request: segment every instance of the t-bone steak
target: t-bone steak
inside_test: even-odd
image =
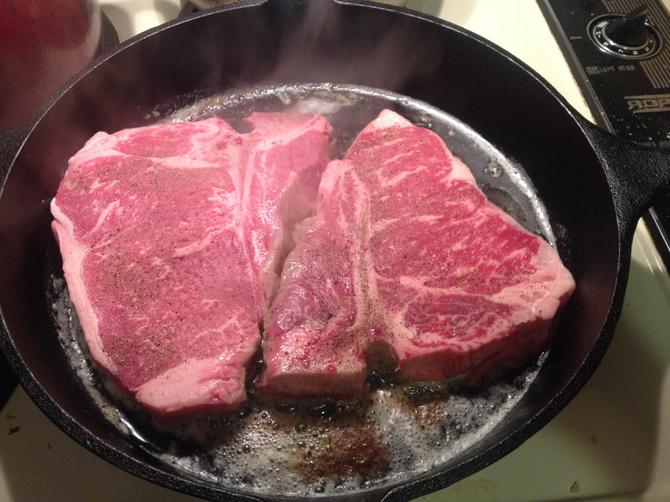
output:
[[[290,114],[253,114],[247,119],[253,131],[241,135],[222,120],[214,118],[192,123],[169,123],[94,135],[72,159],[51,207],[54,217],[53,228],[60,246],[65,276],[91,355],[98,365],[158,418],[212,408],[231,411],[246,400],[245,372],[260,342],[259,325],[275,290],[278,272],[291,240],[289,227],[313,212],[320,174],[328,162],[329,126],[322,116]]]
[[[451,154],[439,137],[430,130],[413,125],[392,111],[384,111],[358,135],[343,161],[332,161],[322,175],[316,215],[296,227],[296,246],[286,260],[280,286],[269,313],[263,345],[265,368],[258,384],[267,392],[291,396],[352,396],[365,390],[366,367],[395,364],[401,378],[410,381],[434,381],[462,375],[477,376],[496,366],[517,362],[545,347],[552,318],[574,290],[574,280],[554,249],[543,239],[526,231],[501,209],[487,201],[467,167]]]

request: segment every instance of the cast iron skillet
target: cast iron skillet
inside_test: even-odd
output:
[[[106,421],[77,382],[61,350],[47,314],[43,269],[46,245],[51,241],[49,206],[69,157],[97,130],[109,131],[146,123],[146,115],[155,105],[180,96],[185,105],[196,99],[192,92],[286,82],[329,82],[355,84],[386,89],[424,101],[461,119],[526,168],[558,232],[558,248],[569,260],[578,286],[560,321],[550,355],[524,399],[490,435],[451,462],[398,485],[345,494],[340,498],[404,500],[444,487],[484,467],[516,448],[562,409],[592,374],[608,346],[621,307],[629,267],[631,240],[637,220],[658,189],[670,182],[667,154],[626,143],[588,124],[555,91],[521,62],[479,37],[435,18],[359,1],[270,0],[244,3],[169,24],[135,38],[90,67],[67,86],[25,136],[13,144],[3,144],[2,165],[10,166],[0,205],[0,301],[2,316],[0,343],[27,392],[56,424],[89,449],[121,468],[162,485],[203,497],[219,499],[243,494],[181,477],[132,444]],[[328,17],[313,14],[317,3],[327,10]]]

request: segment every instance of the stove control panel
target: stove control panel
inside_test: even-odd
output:
[[[582,91],[599,124],[618,135],[642,143],[670,148],[670,16],[661,3],[653,0],[538,0],[543,12],[567,59]]]
[[[595,45],[606,54],[625,59],[636,60],[648,59],[656,55],[660,51],[662,44],[660,36],[654,26],[648,20],[648,7],[641,6],[628,13],[622,14],[607,14],[593,19],[589,24],[587,31]]]

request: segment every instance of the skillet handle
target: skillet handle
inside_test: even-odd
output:
[[[651,206],[655,198],[664,189],[670,188],[670,150],[648,147],[620,138],[595,126],[585,120],[583,126],[585,132],[602,163],[611,189],[617,214],[620,235],[624,236],[633,231],[642,213]]]

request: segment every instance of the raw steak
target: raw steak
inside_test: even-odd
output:
[[[286,226],[312,212],[320,173],[327,163],[329,127],[323,117],[285,114],[253,114],[248,120],[254,128],[250,134],[239,134],[221,119],[210,119],[193,123],[173,123],[126,130],[110,135],[98,132],[72,159],[52,205],[53,228],[59,242],[66,281],[94,361],[156,416],[176,415],[209,408],[232,410],[246,400],[245,371],[260,342],[259,323],[275,288],[277,263],[285,255]]]
[[[297,245],[286,261],[279,290],[271,308],[263,342],[265,369],[258,384],[270,393],[293,396],[328,395],[349,396],[364,391],[366,366],[396,365],[402,379],[411,381],[434,381],[467,374],[475,376],[497,365],[514,362],[540,350],[545,345],[551,320],[574,289],[573,277],[562,264],[557,253],[543,239],[526,231],[502,210],[487,201],[467,167],[452,156],[438,136],[426,129],[415,126],[391,111],[385,111],[359,134],[343,160],[330,163],[321,178],[317,215],[300,224],[295,237]]]

